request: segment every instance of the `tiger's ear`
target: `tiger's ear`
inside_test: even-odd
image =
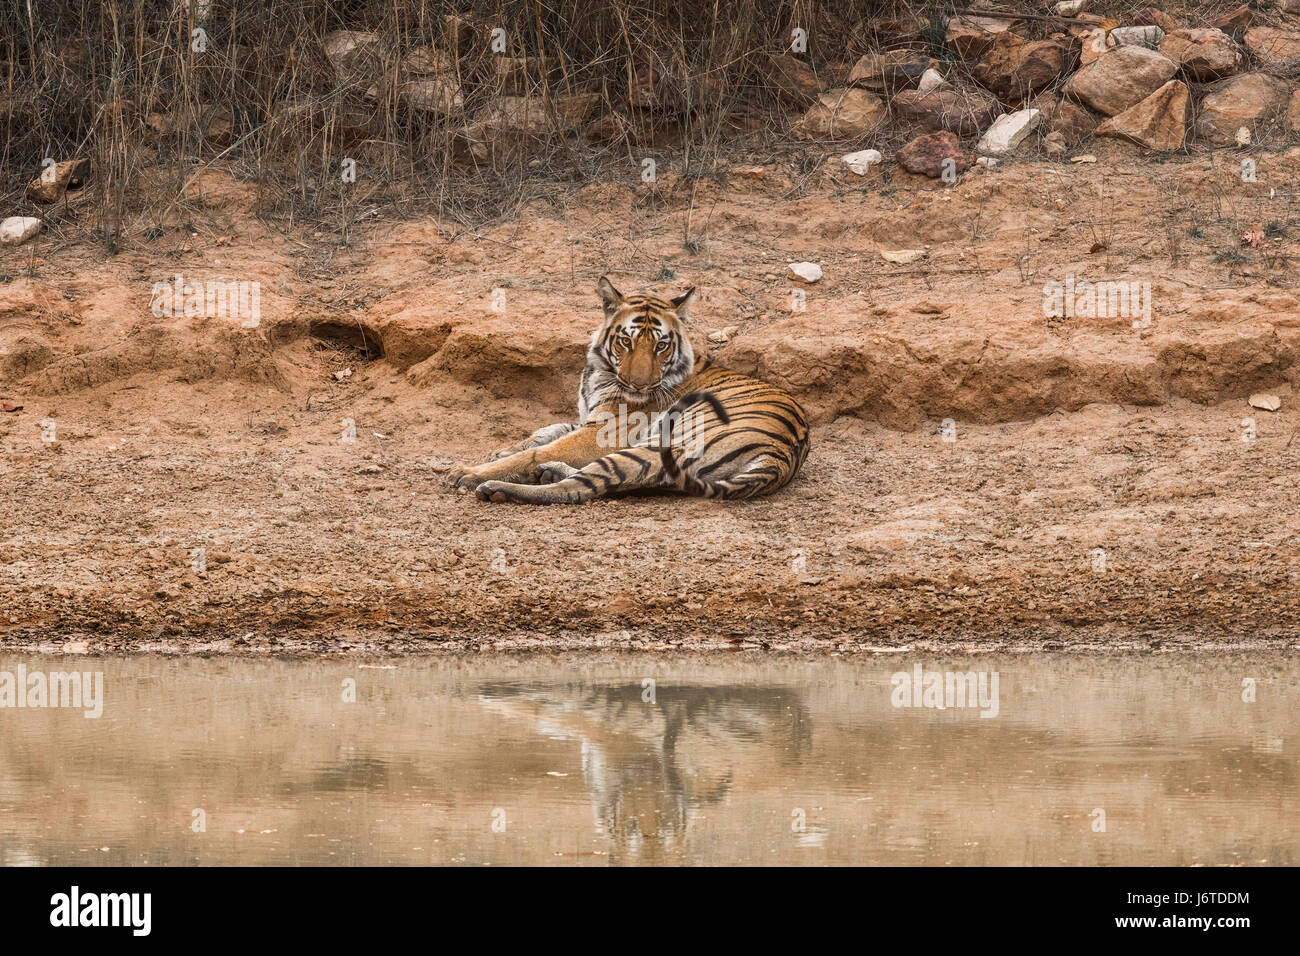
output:
[[[695,299],[695,287],[691,287],[679,296],[673,298],[671,302],[679,318],[684,321],[686,321],[688,309]]]
[[[597,290],[602,300],[606,316],[612,316],[623,300],[622,294],[612,285],[607,276],[602,276],[598,283]]]

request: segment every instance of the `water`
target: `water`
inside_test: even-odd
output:
[[[70,709],[0,709],[0,863],[5,864],[944,864],[1294,864],[1300,861],[1300,742],[1296,730],[1300,659],[1293,655],[963,656],[946,661],[902,654],[813,664],[772,659],[591,657],[407,659],[385,666],[325,662],[129,657],[0,658],[0,670],[103,670],[104,710],[99,720]],[[998,674],[998,713],[891,706],[891,675],[917,665]],[[1255,701],[1242,701],[1245,678],[1255,680]]]

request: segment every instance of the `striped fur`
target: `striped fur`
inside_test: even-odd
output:
[[[792,480],[810,449],[804,410],[785,390],[695,357],[683,326],[695,290],[669,300],[647,295],[623,296],[603,277],[599,286],[606,318],[593,336],[579,389],[578,422],[546,426],[519,446],[498,453],[486,463],[455,469],[450,478],[453,487],[474,491],[484,500],[543,504],[584,502],[596,497],[639,490],[672,489],[703,497],[746,498],[773,492]]]

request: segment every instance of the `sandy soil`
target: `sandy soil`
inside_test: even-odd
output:
[[[806,175],[773,162],[760,180],[740,175],[543,189],[515,218],[475,230],[435,219],[363,223],[345,246],[323,228],[290,232],[255,216],[256,195],[219,171],[206,173],[156,241],[138,234],[113,258],[68,228],[0,257],[0,400],[23,407],[0,414],[0,643],[11,649],[348,652],[537,648],[755,648],[820,653],[931,645],[958,648],[1297,646],[1300,641],[1300,419],[1294,395],[1300,351],[1300,295],[1291,260],[1300,250],[1294,194],[1300,151],[1259,154],[1255,184],[1218,153],[1153,164],[1128,146],[1099,144],[1096,165],[1034,160],[971,173],[953,188],[890,170],[859,178],[832,159]],[[547,510],[488,504],[443,488],[442,471],[570,415],[585,340],[598,320],[594,280],[606,270],[626,289],[699,287],[698,340],[726,363],[786,383],[814,417],[814,447],[801,479],[771,498],[741,504],[653,496]],[[151,285],[175,275],[261,281],[261,324],[150,315]],[[1155,321],[1043,318],[1043,284],[1071,276],[1151,282]],[[827,273],[793,313],[787,261],[819,261]],[[919,263],[891,265],[879,251],[928,247]],[[1276,413],[1247,405],[1256,390],[1282,399]],[[1257,249],[1240,240],[1257,223],[1269,233]],[[344,419],[355,421],[356,442],[340,442]],[[506,289],[505,312],[491,311],[496,288]],[[56,422],[55,442],[41,440],[44,420]],[[725,345],[706,336],[735,325]]]

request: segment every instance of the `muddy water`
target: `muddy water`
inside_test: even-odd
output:
[[[593,658],[397,660],[392,666],[233,659],[0,657],[0,672],[103,671],[103,713],[98,719],[64,708],[0,708],[0,864],[634,864],[638,863],[903,864],[1294,864],[1300,861],[1300,659],[1296,655],[918,658],[903,654],[840,662],[804,663],[733,658]],[[975,674],[975,705],[938,710],[892,676],[935,670]]]

